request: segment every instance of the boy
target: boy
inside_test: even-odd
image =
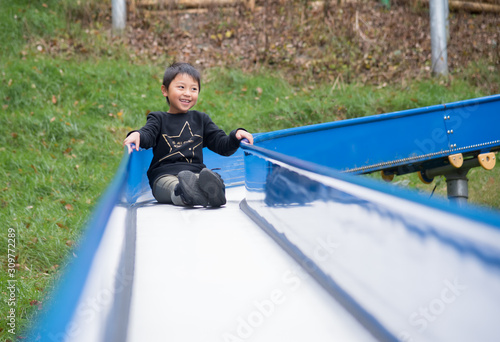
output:
[[[144,127],[136,131],[129,132],[123,143],[132,151],[131,144],[135,144],[136,149],[153,147],[153,158],[147,173],[153,195],[158,202],[179,205],[192,206],[197,205],[219,207],[226,203],[224,182],[218,174],[206,168],[203,162],[202,148],[205,146],[216,153],[226,156],[232,155],[239,147],[240,140],[247,139],[251,145],[253,141],[252,135],[242,128],[233,131],[228,135],[215,124],[206,113],[190,110],[196,104],[201,87],[200,74],[194,67],[187,63],[174,63],[165,70],[161,91],[169,106],[168,112],[152,112],[148,114],[147,121]]]

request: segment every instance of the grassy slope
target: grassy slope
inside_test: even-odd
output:
[[[0,238],[2,295],[6,294],[4,285],[7,278],[7,227],[15,228],[17,232],[16,260],[17,266],[17,333],[22,333],[34,313],[44,304],[46,294],[66,257],[70,257],[86,220],[97,200],[113,176],[122,154],[121,141],[128,130],[142,126],[148,111],[166,109],[159,90],[164,65],[149,63],[134,65],[120,56],[120,46],[107,48],[107,57],[64,55],[48,57],[42,47],[56,37],[69,37],[82,40],[83,44],[94,44],[96,50],[107,42],[105,29],[91,42],[77,23],[69,24],[64,21],[64,10],[58,9],[56,0],[33,4],[27,1],[12,3],[2,2],[0,13],[0,37],[8,48],[3,50],[0,61],[0,96],[2,103],[0,110],[0,219],[3,224]],[[389,85],[381,89],[355,84],[344,84],[339,87],[318,84],[296,87],[287,83],[278,75],[256,74],[250,76],[234,70],[209,70],[204,76],[203,89],[197,109],[208,112],[225,131],[241,126],[258,132],[418,107],[488,95],[468,80],[470,75],[483,74],[493,82],[500,81],[478,68],[471,68],[451,81],[422,80],[404,84]],[[492,173],[477,169],[471,172],[471,201],[500,208],[498,166]],[[8,307],[2,303],[0,311],[0,339],[13,338],[7,331],[5,319]],[[414,176],[406,176],[408,186],[428,192],[433,187],[421,185]],[[443,194],[445,182],[440,182],[437,192]]]

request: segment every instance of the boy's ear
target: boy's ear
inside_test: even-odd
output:
[[[168,91],[166,87],[164,86],[166,85],[162,85],[161,88],[161,89],[163,96],[167,97],[168,95]]]

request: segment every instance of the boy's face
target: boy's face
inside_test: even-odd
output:
[[[161,88],[163,96],[168,96],[170,107],[168,112],[172,114],[185,113],[195,105],[197,101],[199,92],[198,82],[190,76],[186,74],[178,74],[170,84],[168,90],[163,84]]]

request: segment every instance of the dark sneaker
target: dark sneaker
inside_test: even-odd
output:
[[[199,185],[201,189],[205,192],[208,197],[208,201],[210,206],[215,207],[219,207],[222,205],[226,204],[225,190],[225,186],[221,176],[218,174],[206,168],[203,168],[199,175]]]
[[[205,207],[209,204],[207,196],[205,192],[201,190],[198,178],[196,174],[190,171],[181,171],[178,175],[179,183],[175,190],[174,194],[180,196],[183,202],[187,205],[201,205]]]

